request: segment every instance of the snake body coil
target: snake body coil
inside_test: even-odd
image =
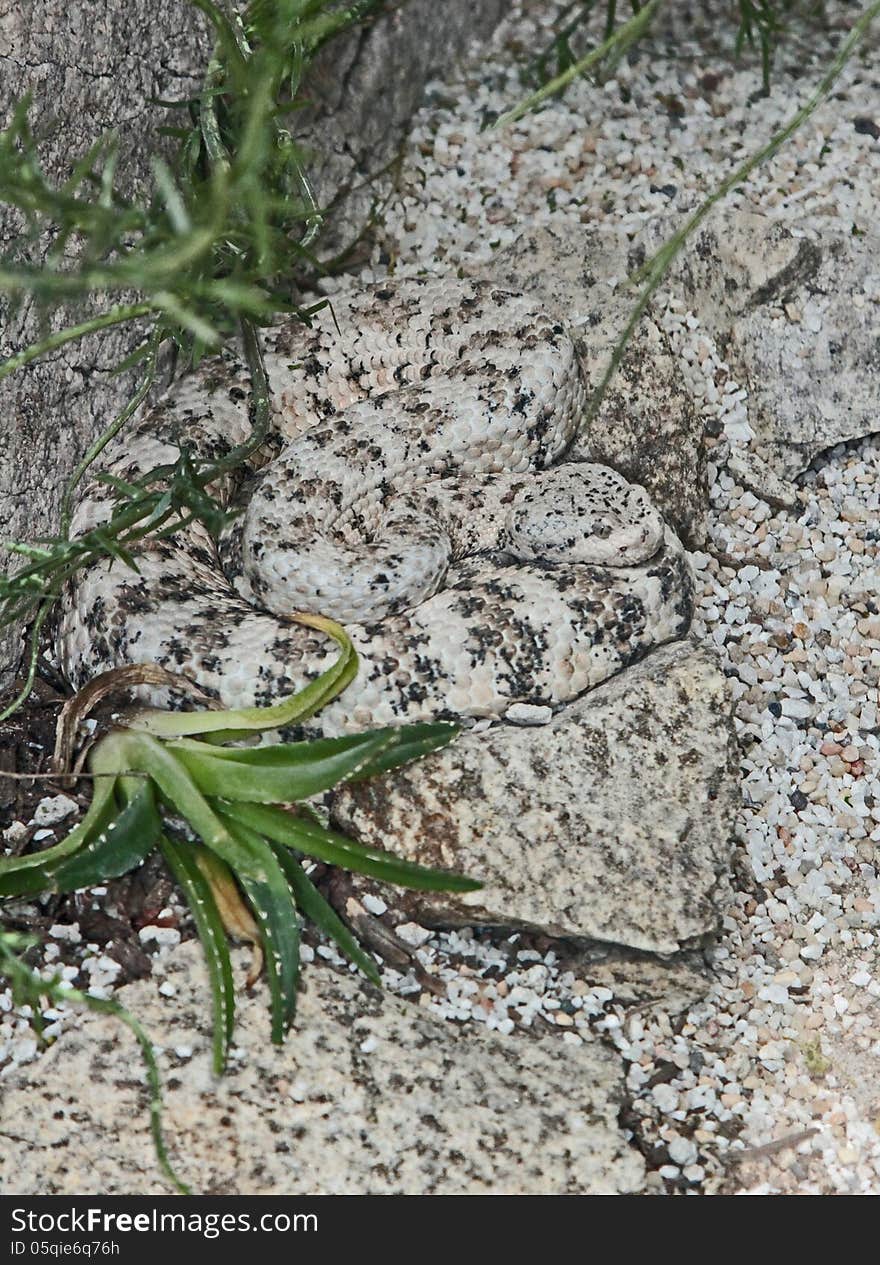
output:
[[[685,635],[692,613],[692,583],[685,553],[644,492],[605,467],[562,461],[586,407],[572,340],[535,300],[484,281],[411,280],[361,289],[321,313],[311,329],[294,322],[264,333],[273,412],[271,437],[264,452],[219,493],[242,511],[217,543],[198,524],[138,550],[136,573],[120,561],[96,564],[76,579],[66,595],[58,642],[63,668],[75,686],[111,666],[150,661],[188,676],[232,708],[274,701],[330,665],[336,651],[323,637],[288,619],[290,611],[312,610],[344,622],[363,663],[355,682],[318,718],[325,733],[439,716],[502,717],[513,703],[565,704],[665,641]],[[182,444],[198,458],[217,458],[248,437],[248,375],[243,365],[227,352],[182,381],[108,455],[107,472],[128,481],[178,458]],[[91,529],[109,517],[112,495],[104,483],[86,486],[74,519],[74,533]]]

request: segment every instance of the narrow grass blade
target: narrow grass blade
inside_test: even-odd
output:
[[[240,873],[238,877],[261,931],[271,1000],[272,1041],[281,1044],[295,1016],[299,974],[300,928],[298,915],[289,884],[270,846],[259,834],[239,822],[232,829],[243,847],[253,852],[265,876],[264,880],[256,880]]]
[[[807,100],[771,138],[769,142],[732,170],[651,258],[647,260],[629,280],[631,284],[644,284],[626,324],[616,343],[606,370],[591,396],[587,412],[581,424],[581,431],[588,431],[601,406],[610,383],[621,363],[625,352],[634,331],[672,264],[688,240],[720,201],[746,182],[756,168],[772,157],[812,114],[828,94],[858,45],[880,14],[880,0],[876,0],[862,12],[841,44],[833,60]]]
[[[325,862],[393,884],[417,890],[473,891],[481,889],[482,883],[459,874],[431,869],[399,858],[390,853],[364,846],[340,834],[293,815],[277,807],[246,803],[225,803],[217,805],[219,813],[227,819],[248,827],[269,839]]]
[[[372,983],[381,986],[380,975],[373,959],[362,949],[353,935],[308,877],[297,858],[280,844],[272,843],[271,847],[293,891],[296,902],[303,915],[320,931],[333,941],[343,954],[362,971]]]
[[[178,740],[167,745],[167,751],[175,755],[203,794],[228,799],[267,804],[287,803],[309,798],[359,774],[367,763],[376,760],[394,745],[393,731],[378,731],[377,733],[279,746],[242,750],[222,749],[189,740]]]
[[[617,29],[609,33],[604,41],[543,86],[518,103],[515,107],[501,115],[492,126],[492,130],[498,130],[516,121],[541,104],[552,95],[559,93],[573,80],[617,51],[621,53],[642,34],[653,17],[662,0],[648,0],[645,4],[635,11],[633,17]]]
[[[191,1190],[177,1175],[171,1164],[163,1136],[161,1080],[154,1048],[147,1033],[132,1014],[112,999],[101,999],[71,987],[58,974],[46,979],[38,976],[17,954],[33,942],[30,938],[0,932],[0,978],[6,978],[11,984],[13,995],[20,1004],[30,1004],[34,1013],[39,1014],[45,997],[56,1003],[81,1005],[97,1013],[111,1015],[126,1025],[137,1040],[146,1067],[151,1131],[156,1157],[162,1171],[170,1183],[184,1194],[192,1194]]]
[[[235,1012],[235,995],[230,957],[224,928],[209,886],[196,861],[193,848],[166,835],[160,835],[159,847],[174,877],[182,889],[194,919],[204,953],[209,974],[213,1011],[213,1068],[216,1075],[221,1075],[225,1069],[227,1054],[234,1028]]]

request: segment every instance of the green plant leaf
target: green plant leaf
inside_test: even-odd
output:
[[[359,968],[368,979],[377,986],[381,986],[381,979],[374,961],[360,946],[350,931],[315,886],[303,869],[299,860],[280,844],[270,843],[273,851],[293,891],[296,902],[303,915],[320,931],[333,941],[344,955]]]
[[[43,871],[54,866],[58,862],[70,856],[99,832],[106,829],[116,812],[114,795],[115,779],[111,776],[103,776],[96,779],[92,802],[81,822],[58,844],[39,852],[17,857],[0,859],[0,881],[17,872],[33,869]],[[4,887],[0,886],[0,894],[11,894]]]
[[[91,839],[72,857],[59,865],[48,874],[47,888],[60,892],[78,890],[122,875],[143,862],[158,843],[161,831],[161,822],[156,807],[152,786],[148,780],[142,780],[120,813],[106,828]]]
[[[350,780],[362,780],[384,773],[420,759],[426,755],[449,744],[460,732],[460,726],[449,722],[427,722],[418,724],[407,725],[385,731],[394,735],[394,741],[387,749],[365,763]]]
[[[171,749],[181,751],[186,763],[188,752],[197,758],[201,756],[231,762],[257,770],[270,770],[276,775],[280,769],[298,773],[314,761],[321,763],[342,753],[361,751],[360,762],[354,771],[345,775],[345,780],[361,780],[384,773],[412,762],[446,745],[458,735],[461,727],[447,722],[428,722],[420,724],[386,728],[332,739],[317,739],[253,748],[223,748],[183,739],[168,744]],[[257,802],[290,802],[307,796],[276,795],[272,798],[260,797]],[[380,745],[375,755],[364,755],[364,749],[374,742]],[[222,790],[209,792],[228,796]]]
[[[237,875],[261,931],[267,978],[271,999],[272,1041],[281,1044],[295,1016],[299,975],[300,928],[298,914],[288,882],[269,844],[257,833],[240,822],[230,827],[243,847],[251,851],[265,878],[260,881],[243,874]]]
[[[49,890],[51,886],[50,870],[41,868],[29,868],[11,873],[7,875],[0,875],[0,897],[21,897],[33,895]]]
[[[269,839],[316,859],[396,885],[419,890],[473,891],[481,889],[482,883],[459,874],[431,869],[397,857],[390,853],[368,847],[277,807],[251,803],[217,803],[218,813],[225,818],[247,826]]]
[[[227,1054],[234,1028],[235,1012],[235,995],[231,964],[225,931],[209,884],[197,864],[195,848],[164,834],[159,838],[159,846],[171,872],[182,889],[194,919],[208,968],[212,998],[213,1020],[213,1068],[216,1075],[221,1075],[225,1069]]]
[[[79,841],[73,855],[68,854],[70,836],[55,847],[33,855],[37,865],[0,874],[0,896],[21,896],[43,891],[65,892],[79,890],[122,875],[143,862],[158,843],[161,826],[150,781],[146,779],[119,779],[132,784],[125,804],[120,810],[113,801],[101,813],[103,825],[90,827]],[[106,784],[112,793],[112,783],[107,780]]]
[[[309,798],[357,775],[368,761],[374,761],[394,743],[394,731],[379,731],[375,733],[248,749],[223,749],[186,739],[169,742],[166,749],[177,757],[204,795],[265,804],[287,803]]]
[[[247,874],[258,880],[264,880],[265,876],[256,861],[253,850],[243,847],[237,838],[231,834],[211,808],[181,761],[162,743],[146,734],[120,731],[107,735],[94,752],[110,750],[119,767],[143,772],[153,778],[163,797],[187,821],[203,842],[232,867],[239,876]]]

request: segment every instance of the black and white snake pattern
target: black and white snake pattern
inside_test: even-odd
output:
[[[214,491],[240,512],[217,542],[199,524],[138,548],[136,572],[120,560],[96,564],[78,577],[66,594],[57,640],[63,669],[74,686],[111,667],[150,661],[187,676],[230,707],[277,701],[329,666],[337,651],[331,640],[289,619],[291,611],[313,611],[343,622],[362,660],[357,678],[318,718],[324,733],[437,717],[502,718],[513,703],[562,706],[690,627],[694,593],[686,554],[644,491],[603,466],[564,461],[585,409],[586,395],[572,339],[540,301],[486,281],[415,279],[352,290],[316,316],[311,329],[296,321],[263,332],[273,412],[271,441],[240,475]],[[182,444],[197,458],[220,457],[249,434],[249,378],[243,363],[227,351],[182,380],[107,453],[104,469],[127,482],[178,457]],[[107,483],[86,484],[72,524],[76,534],[101,524],[113,508]]]

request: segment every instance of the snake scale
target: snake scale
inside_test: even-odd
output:
[[[292,691],[330,665],[337,649],[326,637],[289,619],[292,611],[314,611],[344,622],[362,661],[356,681],[318,718],[325,733],[438,717],[502,718],[513,703],[564,705],[666,641],[685,635],[691,619],[694,589],[685,552],[644,491],[603,466],[564,461],[587,401],[571,337],[538,300],[486,281],[414,279],[366,287],[335,298],[308,326],[293,321],[263,332],[272,407],[271,437],[260,455],[214,493],[240,512],[216,542],[199,523],[137,549],[137,573],[120,560],[95,564],[68,587],[57,635],[62,668],[76,687],[110,667],[149,661],[186,675],[230,707],[268,703]],[[197,458],[218,458],[249,435],[249,378],[244,364],[228,350],[183,379],[106,453],[105,471],[127,482],[178,458],[182,444]],[[104,481],[85,484],[73,522],[74,534],[96,527],[111,514],[113,493]]]

